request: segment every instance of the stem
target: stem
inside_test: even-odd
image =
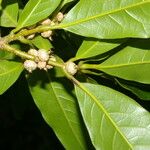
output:
[[[73,78],[75,77],[71,75],[64,69],[63,68],[65,75],[66,73],[66,77],[72,81],[73,81],[74,85],[75,84],[81,89],[88,95],[92,98],[95,99],[95,96],[94,96],[85,88],[81,82],[80,82],[75,78]]]
[[[36,58],[33,56],[28,54],[28,53],[21,51],[6,44],[3,44],[2,49],[1,47],[2,50],[10,52],[22,58],[27,59],[33,60]]]
[[[69,80],[73,81],[73,83],[77,84],[75,85],[80,85],[81,84],[78,80],[73,77],[75,76],[73,76],[66,71],[65,67],[63,67],[63,70],[66,76]]]
[[[11,46],[6,44],[2,41],[0,41],[0,49],[6,51],[10,52],[20,57],[25,59],[34,60],[35,62],[36,58],[35,57],[25,52],[24,52],[12,47]],[[64,64],[62,63],[57,63],[59,62],[49,60],[48,63],[50,65],[63,68],[64,66]]]
[[[35,62],[36,58],[35,57],[25,52],[19,50],[8,45],[4,44],[3,46],[3,50],[10,52],[20,57],[25,59],[34,60]],[[65,65],[54,61],[49,60],[51,61],[48,61],[48,64],[54,66],[63,68],[64,66]]]
[[[83,64],[79,66],[79,68],[84,70],[89,69],[96,69],[97,67],[97,65],[95,64]]]
[[[57,67],[63,68],[64,66],[64,64],[56,62],[57,61],[53,61],[49,60],[48,63],[50,65]]]
[[[22,37],[30,35],[35,33],[39,33],[44,32],[49,30],[60,29],[62,28],[58,25],[56,26],[47,26],[41,25],[43,26],[39,26],[33,29],[28,29],[30,30],[24,29],[22,30],[16,34],[12,33],[5,37],[4,36],[4,40],[7,44],[8,43],[12,41],[16,40],[20,37]]]
[[[105,73],[98,73],[88,70],[82,70],[82,73],[94,75],[99,76],[101,76]]]
[[[27,44],[31,46],[31,47],[35,47],[34,46],[31,41],[32,40],[29,40],[21,36],[18,38],[19,41],[25,44]]]

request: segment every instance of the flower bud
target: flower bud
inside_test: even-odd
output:
[[[35,49],[30,49],[28,52],[28,54],[35,56],[38,56],[38,51]]]
[[[77,70],[77,65],[75,63],[71,62],[67,62],[65,66],[66,71],[70,74],[72,75],[76,74]]]
[[[30,40],[34,38],[35,36],[35,34],[32,34],[26,37],[28,38],[26,39]]]
[[[62,21],[64,17],[63,13],[59,12],[56,17],[59,22],[61,22]]]
[[[39,69],[43,69],[46,68],[46,62],[39,61],[37,66]]]
[[[24,63],[24,68],[30,72],[30,73],[37,68],[37,65],[34,61],[30,60],[26,60]]]
[[[50,30],[48,31],[42,32],[41,35],[42,37],[47,38],[51,36],[52,35],[52,31]]]
[[[49,52],[44,49],[39,49],[38,52],[38,56],[39,60],[44,61],[48,61],[49,57]]]
[[[43,25],[50,25],[51,24],[51,20],[49,19],[47,19],[43,21],[40,23]]]

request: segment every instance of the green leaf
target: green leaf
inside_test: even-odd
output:
[[[104,86],[85,83],[81,85],[83,85],[86,92],[77,87],[76,88],[76,93],[81,111],[92,141],[94,146],[95,146],[96,150],[119,150],[121,147],[121,150],[148,150],[150,149],[150,114],[132,99],[120,93],[109,88]]]
[[[119,44],[116,39],[116,41],[106,40],[94,40],[86,39],[86,41],[85,39],[77,52],[75,59],[78,60],[78,59],[82,59],[91,57],[99,55],[109,51],[114,48],[118,46]]]
[[[62,7],[71,2],[75,1],[77,0],[63,0],[62,5],[61,3]]]
[[[86,1],[84,0],[80,0],[78,4],[69,12],[60,26],[62,28],[71,32],[84,36],[88,37],[103,38],[114,38],[135,37],[146,38],[150,37],[150,29],[149,31],[150,25],[149,26],[150,19],[149,15],[150,13],[150,0],[130,0],[126,1],[122,0],[113,0],[113,3],[109,0],[90,0]]]
[[[71,150],[73,149],[78,150],[87,150],[87,145],[88,145],[85,140],[86,136],[84,134],[84,129],[82,125],[83,124],[78,107],[75,95],[72,92],[72,83],[70,86],[70,83],[64,76],[61,70],[55,70],[55,72],[53,75],[53,71],[49,73],[41,72],[36,73],[38,72],[33,73],[31,77],[28,79],[31,93],[36,104],[40,110],[46,122],[51,126],[55,133],[66,149]],[[56,77],[53,77],[55,73]]]
[[[29,1],[26,5],[19,18],[17,27],[15,31],[17,31],[22,28],[28,26],[32,25],[47,17],[56,9],[59,4],[60,4],[61,0],[29,0]]]
[[[42,49],[48,50],[52,48],[53,47],[49,40],[41,37],[42,36],[39,36],[35,37],[32,41],[32,42],[37,48]]]
[[[150,84],[150,70],[149,72],[150,64],[150,48],[149,44],[150,40],[149,39],[147,40],[137,40],[130,45],[120,51],[112,56],[102,63],[98,65],[93,65],[91,68],[100,70],[111,75],[119,77],[127,80],[131,80],[147,84]],[[146,47],[147,46],[149,47]]]
[[[0,25],[6,27],[16,27],[17,23],[18,12],[19,10],[17,0],[13,0],[13,3],[12,0],[4,0],[2,3],[1,10],[2,8],[2,13],[0,19]]]
[[[140,99],[145,100],[150,100],[150,86],[149,85],[139,84],[140,83],[136,84],[131,82],[129,82],[125,80],[122,80],[118,79],[116,80],[119,85],[124,88],[130,91],[140,98]]]
[[[0,51],[0,60],[7,60],[5,59],[9,60],[14,58],[14,55],[12,53],[5,51]]]
[[[8,61],[4,60],[0,60],[0,94],[2,94],[17,80],[19,76],[23,69],[22,64],[17,62]]]

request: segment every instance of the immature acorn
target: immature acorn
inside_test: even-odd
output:
[[[38,56],[38,51],[35,49],[30,49],[28,52],[28,54],[32,55],[36,57]]]
[[[35,36],[35,34],[32,34],[28,36],[27,37],[28,40],[32,40]]]
[[[59,12],[56,17],[59,23],[60,22],[62,21],[64,17],[63,13]]]
[[[24,68],[30,72],[30,73],[37,68],[37,65],[34,61],[30,60],[26,60],[24,63]]]
[[[40,61],[48,61],[49,59],[49,52],[47,50],[43,49],[39,49],[38,52],[38,57]]]
[[[45,20],[40,23],[43,25],[50,25],[52,21],[48,18],[48,19]]]
[[[47,38],[51,37],[52,33],[52,31],[50,30],[48,31],[42,32],[41,35],[42,37]]]
[[[77,73],[77,65],[75,63],[71,62],[67,62],[65,66],[66,71],[70,74],[73,75]]]
[[[45,69],[46,67],[46,62],[39,61],[37,67],[40,69]]]

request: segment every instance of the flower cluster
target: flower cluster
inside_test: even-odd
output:
[[[63,13],[59,12],[53,20],[52,22],[52,20],[48,18],[40,22],[39,21],[39,25],[42,25],[53,26],[60,23],[64,18],[64,17]],[[52,36],[53,34],[52,30],[47,30],[49,31],[45,31],[41,33],[41,36],[45,38],[47,38],[51,40],[52,40]],[[35,36],[35,34],[32,34],[28,36],[27,37],[28,40],[32,40]],[[27,28],[32,29],[37,26],[35,25]]]
[[[40,49],[38,50],[34,49],[30,49],[28,52],[28,54],[29,54],[35,57],[35,61],[31,60],[26,60],[24,63],[24,68],[30,72],[30,73],[34,70],[38,68],[41,70],[44,69],[42,70],[47,70],[53,68],[53,66],[49,65],[48,62],[49,60],[54,61],[56,61],[56,59],[52,54],[51,56],[51,52],[44,49]]]

